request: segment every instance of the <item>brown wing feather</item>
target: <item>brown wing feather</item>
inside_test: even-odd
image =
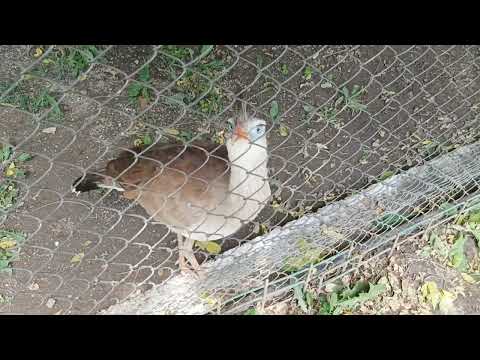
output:
[[[220,146],[215,144],[197,142],[188,147],[182,144],[156,145],[138,157],[136,163],[134,153],[140,153],[143,149],[138,147],[121,153],[118,158],[109,162],[107,166],[107,175],[114,177],[126,189],[124,196],[130,199],[136,199],[150,215],[155,214],[155,219],[168,225],[179,226],[187,226],[196,221],[201,215],[201,211],[197,208],[213,209],[227,191],[230,173],[227,150],[225,146]]]
[[[228,156],[227,147],[209,143],[195,142],[190,146],[186,146],[182,144],[168,144],[170,145],[157,144],[138,157],[137,162],[134,154],[138,154],[144,149],[141,147],[135,147],[130,149],[130,151],[123,151],[116,159],[109,162],[106,168],[106,174],[117,179],[122,184],[128,186],[134,185],[133,188],[148,181],[159,169],[166,165],[168,169],[177,170],[189,174],[196,172],[194,176],[207,181],[213,180],[225,173],[229,174]]]

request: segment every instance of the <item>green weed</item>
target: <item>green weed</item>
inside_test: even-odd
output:
[[[8,271],[10,266],[11,266],[11,262],[15,260],[18,254],[19,246],[25,241],[26,237],[23,233],[16,231],[10,230],[0,229],[0,272]]]
[[[23,163],[31,159],[31,155],[24,153],[20,154],[14,159],[12,158],[13,154],[13,148],[5,144],[0,151],[0,167],[2,170],[2,174],[0,175],[0,179],[5,179],[0,182],[0,214],[6,211],[10,208],[14,206],[18,195],[18,190],[15,182],[10,179],[25,177],[25,172],[23,168]]]
[[[352,113],[363,111],[368,107],[361,103],[361,97],[366,90],[355,84],[350,92],[347,87],[343,87],[340,91],[340,96],[335,103],[335,108],[341,105],[352,111]]]
[[[94,61],[100,52],[100,51],[95,45],[83,45],[70,48],[62,47],[57,47],[44,59],[43,59],[40,67],[35,71],[41,75],[49,74],[58,79],[72,78],[76,78],[86,70]]]
[[[179,102],[187,105],[196,102],[196,108],[201,112],[207,114],[215,114],[220,112],[223,108],[223,102],[224,96],[221,88],[210,83],[219,73],[225,69],[225,65],[222,60],[215,58],[212,54],[215,49],[214,45],[205,45],[196,51],[193,48],[172,46],[168,46],[162,47],[162,51],[176,58],[182,62],[190,62],[196,57],[202,56],[202,59],[186,68],[179,61],[164,56],[162,59],[172,80],[175,80],[175,85],[173,97],[175,98],[175,104]]]
[[[150,101],[151,95],[151,89],[147,86],[151,83],[150,70],[148,63],[138,73],[138,81],[131,83],[127,89],[127,93],[130,101],[130,103],[138,105],[142,108]]]
[[[355,284],[353,288],[347,287],[341,290],[335,291],[329,294],[319,297],[319,309],[318,313],[321,315],[338,315],[355,310],[359,306],[366,302],[374,299],[386,291],[385,285],[381,284],[374,284],[361,281]]]
[[[54,121],[63,120],[64,114],[60,106],[52,93],[47,89],[43,89],[38,93],[33,93],[27,90],[21,85],[16,85],[9,93],[0,100],[2,105],[9,105],[34,114],[39,114],[44,111],[51,109],[48,115],[48,119]],[[6,91],[11,85],[2,82],[0,85],[0,94]]]

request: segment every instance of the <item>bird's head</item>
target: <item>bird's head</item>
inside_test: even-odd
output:
[[[266,125],[266,121],[252,116],[247,115],[246,106],[242,103],[242,110],[235,120],[230,118],[229,121],[233,128],[231,135],[227,139],[226,144],[228,151],[230,160],[233,161],[242,157],[251,158],[252,156],[261,157],[265,157],[267,152]]]

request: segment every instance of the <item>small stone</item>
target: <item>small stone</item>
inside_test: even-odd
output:
[[[46,303],[46,307],[50,309],[53,308],[54,304],[55,306],[56,300],[52,298],[49,298]]]
[[[28,289],[32,291],[36,291],[39,290],[39,285],[37,283],[33,283],[29,285],[28,288]]]

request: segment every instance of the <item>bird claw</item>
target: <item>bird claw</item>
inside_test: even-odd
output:
[[[200,266],[192,253],[191,256],[185,256],[182,250],[176,263],[179,267],[181,273],[185,275],[189,275],[193,276],[198,280],[202,280],[206,278],[206,275],[204,270],[200,268]],[[187,264],[187,260],[190,265]]]
[[[183,267],[180,267],[180,270],[181,274],[194,277],[198,280],[202,280],[205,279],[205,275],[202,270],[197,270],[190,268],[187,266]]]

